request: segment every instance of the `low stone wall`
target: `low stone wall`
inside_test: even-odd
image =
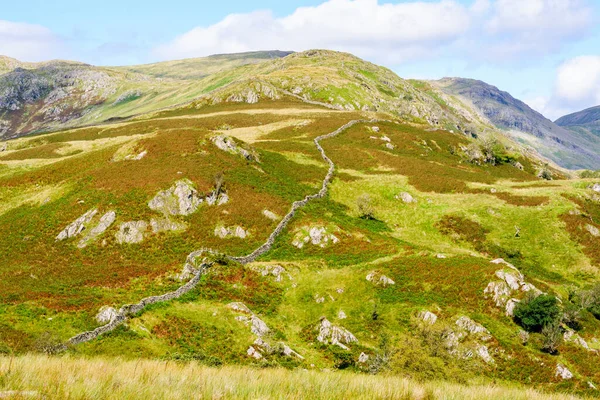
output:
[[[304,199],[294,202],[290,210],[284,217],[270,235],[266,242],[248,255],[239,257],[224,255],[227,259],[243,264],[247,264],[254,261],[260,256],[271,250],[277,238],[286,227],[290,220],[294,217],[297,210],[307,205],[311,200],[324,197],[327,193],[328,187],[333,177],[335,165],[319,143],[323,140],[333,138],[358,123],[366,123],[387,122],[380,120],[353,120],[344,125],[333,132],[315,138],[314,142],[323,159],[328,163],[329,168],[318,193],[307,195]],[[93,340],[104,334],[113,330],[123,323],[130,317],[140,312],[148,305],[172,300],[178,298],[192,290],[197,284],[201,278],[212,265],[212,263],[203,263],[189,281],[174,291],[161,295],[148,297],[135,304],[125,305],[119,309],[116,317],[110,322],[91,331],[81,333],[69,339],[66,344],[60,345],[56,350],[66,350],[68,346],[75,345]],[[220,254],[218,251],[206,248],[192,252],[188,256],[186,261],[191,262],[204,253],[214,254]]]

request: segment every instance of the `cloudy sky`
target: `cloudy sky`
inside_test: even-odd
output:
[[[329,0],[256,0],[252,1],[150,0],[104,0],[100,2],[83,2],[79,0],[30,0],[26,2],[7,2],[0,8],[0,53],[29,62],[58,58],[79,60],[98,65],[122,65],[254,50],[304,50],[312,48],[325,48],[350,52],[365,59],[389,67],[403,77],[432,79],[447,76],[457,76],[481,79],[511,93],[552,119],[567,113],[600,104],[600,0]]]

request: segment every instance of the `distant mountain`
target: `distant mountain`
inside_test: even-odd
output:
[[[472,106],[498,128],[506,130],[517,140],[534,148],[542,154],[564,167],[571,168],[600,168],[600,137],[579,134],[556,124],[510,94],[484,82],[472,79],[456,78],[445,78],[435,82],[445,93],[457,97]]]
[[[557,120],[556,124],[584,136],[600,137],[600,106],[596,106],[574,113],[562,117]]]

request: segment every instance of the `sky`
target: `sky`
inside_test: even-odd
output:
[[[231,1],[169,0],[104,0],[100,2],[84,2],[80,0],[29,0],[25,2],[3,1],[0,10],[0,54],[26,61],[40,61],[59,58],[76,60],[98,65],[126,65],[254,50],[302,50],[322,48],[349,52],[369,61],[388,67],[404,78],[433,79],[452,76],[480,79],[511,93],[551,119],[592,106],[600,105],[600,0],[278,0]]]

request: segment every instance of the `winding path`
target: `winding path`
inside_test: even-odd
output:
[[[176,290],[161,295],[147,297],[135,304],[128,304],[120,308],[110,322],[91,331],[84,332],[72,337],[65,343],[58,346],[57,351],[64,351],[70,346],[75,345],[93,340],[104,334],[113,330],[133,316],[141,312],[146,306],[175,299],[191,291],[198,283],[207,270],[212,266],[212,262],[205,261],[195,270],[192,278]],[[290,220],[294,217],[297,210],[305,206],[313,199],[323,198],[326,194],[335,169],[335,164],[327,155],[320,143],[323,140],[335,137],[349,128],[359,123],[380,122],[380,120],[352,120],[331,133],[319,136],[314,139],[315,146],[329,166],[328,171],[323,180],[321,189],[316,193],[307,196],[303,199],[293,203],[290,210],[284,217],[270,235],[265,243],[249,254],[241,257],[224,255],[227,259],[243,264],[252,262],[262,255],[270,251],[276,239],[286,227]],[[187,265],[194,265],[194,260],[204,254],[221,254],[217,251],[206,248],[190,253],[187,258]]]

